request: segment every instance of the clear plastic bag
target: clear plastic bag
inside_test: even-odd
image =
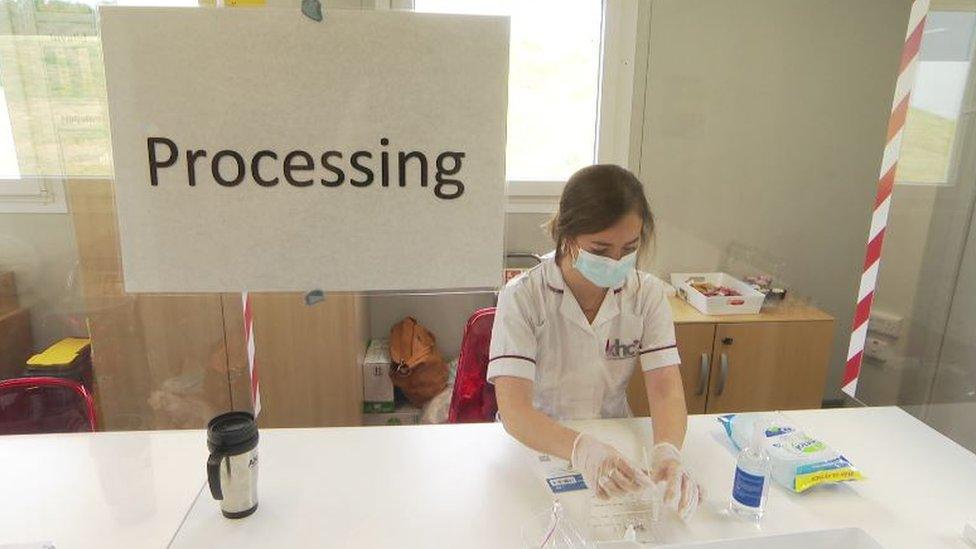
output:
[[[550,511],[536,515],[523,525],[522,531],[523,549],[587,549],[591,547],[578,527],[569,519],[561,502],[556,498]]]

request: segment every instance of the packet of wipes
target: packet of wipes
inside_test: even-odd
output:
[[[724,415],[718,418],[732,442],[740,449],[746,446],[751,439],[754,424],[758,420],[766,421],[765,447],[772,464],[772,475],[775,481],[794,492],[800,493],[816,485],[863,479],[863,475],[843,456],[820,441],[810,437],[804,433],[782,413],[745,413]]]

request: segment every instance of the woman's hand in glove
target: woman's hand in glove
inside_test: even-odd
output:
[[[651,483],[647,475],[623,456],[614,448],[589,435],[581,433],[575,438],[571,459],[572,466],[582,474],[587,485],[596,493],[599,498],[604,499],[642,490]]]
[[[676,511],[682,520],[687,522],[693,515],[704,499],[704,492],[700,485],[693,479],[688,471],[682,465],[680,451],[672,444],[664,442],[655,445],[651,452],[651,478],[655,484],[663,487],[664,493],[663,501],[664,505]]]

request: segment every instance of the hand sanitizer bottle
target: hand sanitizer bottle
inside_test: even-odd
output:
[[[750,445],[739,453],[736,465],[730,509],[734,514],[751,519],[757,522],[761,519],[764,511],[769,488],[771,466],[769,457],[765,449],[764,444],[766,425],[764,421],[756,421],[753,427],[753,433]]]

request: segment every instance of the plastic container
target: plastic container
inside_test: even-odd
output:
[[[23,373],[23,377],[53,377],[72,380],[84,384],[88,389],[92,388],[91,377],[90,338],[65,338],[53,344],[41,353],[34,355],[28,359],[26,367]]]
[[[555,500],[551,509],[533,516],[522,526],[522,549],[588,549],[592,546],[581,531],[567,515],[560,501]]]
[[[705,315],[721,315],[754,314],[758,313],[762,307],[765,296],[744,282],[737,279],[726,273],[714,272],[710,273],[672,273],[671,281],[679,296]],[[691,285],[690,281],[698,281],[710,283],[719,286],[724,286],[737,291],[741,295],[735,296],[707,296],[698,291]]]
[[[771,479],[771,462],[764,445],[766,426],[765,422],[757,422],[753,430],[752,440],[749,446],[741,450],[737,459],[730,506],[730,510],[737,515],[757,521],[761,519],[764,513]]]

